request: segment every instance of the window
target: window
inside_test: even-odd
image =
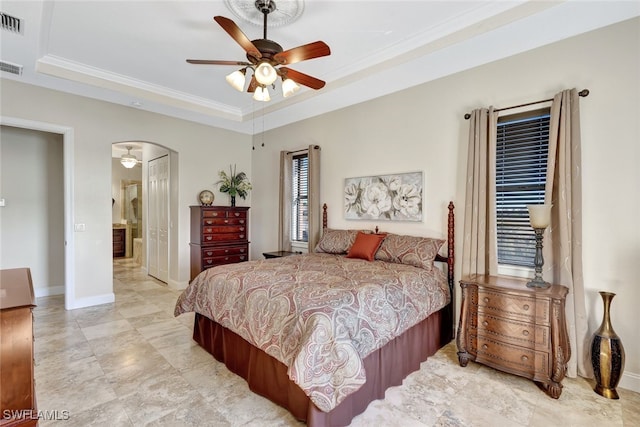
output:
[[[309,228],[308,215],[308,153],[293,156],[292,175],[292,193],[291,216],[291,240],[299,242],[308,242],[308,232]]]
[[[526,205],[544,203],[549,135],[550,108],[542,109],[499,118],[497,128],[496,157],[496,200],[498,264],[527,267],[534,267],[535,245],[535,234],[529,223],[529,218]]]

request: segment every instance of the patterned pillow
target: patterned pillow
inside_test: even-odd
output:
[[[375,259],[390,262],[411,265],[429,270],[433,267],[433,262],[445,240],[430,238],[400,235],[388,234],[382,243],[375,256]]]
[[[315,252],[321,253],[338,254],[346,254],[355,241],[357,235],[359,231],[368,234],[372,231],[364,230],[345,230],[331,229],[327,228],[324,231],[322,236],[315,249]]]
[[[343,230],[325,229],[323,234],[315,249],[316,252],[322,252],[332,254],[345,254],[349,249],[355,240],[357,234],[357,230]]]

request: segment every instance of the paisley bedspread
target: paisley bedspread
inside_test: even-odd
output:
[[[428,270],[408,265],[377,261],[370,262],[338,255],[316,253],[225,265],[206,270],[196,277],[180,296],[175,306],[175,315],[193,311],[206,316],[239,335],[287,366],[289,376],[309,397],[320,410],[328,412],[365,382],[366,375],[362,361],[366,356],[446,305],[450,299],[446,278],[439,268]]]

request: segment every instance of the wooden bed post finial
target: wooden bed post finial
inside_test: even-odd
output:
[[[327,229],[327,205],[328,204],[324,203],[322,209],[323,209],[322,218],[322,224],[323,230]]]

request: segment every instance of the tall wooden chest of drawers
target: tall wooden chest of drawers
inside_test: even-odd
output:
[[[249,245],[248,236],[248,207],[204,206],[191,206],[191,236],[190,243],[191,253],[190,280],[192,280],[202,271],[215,266],[240,262],[248,260],[248,249]]]
[[[539,383],[549,396],[558,399],[562,391],[562,384],[570,354],[565,315],[565,298],[569,290],[565,286],[553,285],[546,289],[526,287],[527,280],[512,278],[474,275],[460,281],[462,292],[461,311],[457,337],[458,356],[460,365],[465,367],[469,360],[478,362],[503,371],[528,378]]]

